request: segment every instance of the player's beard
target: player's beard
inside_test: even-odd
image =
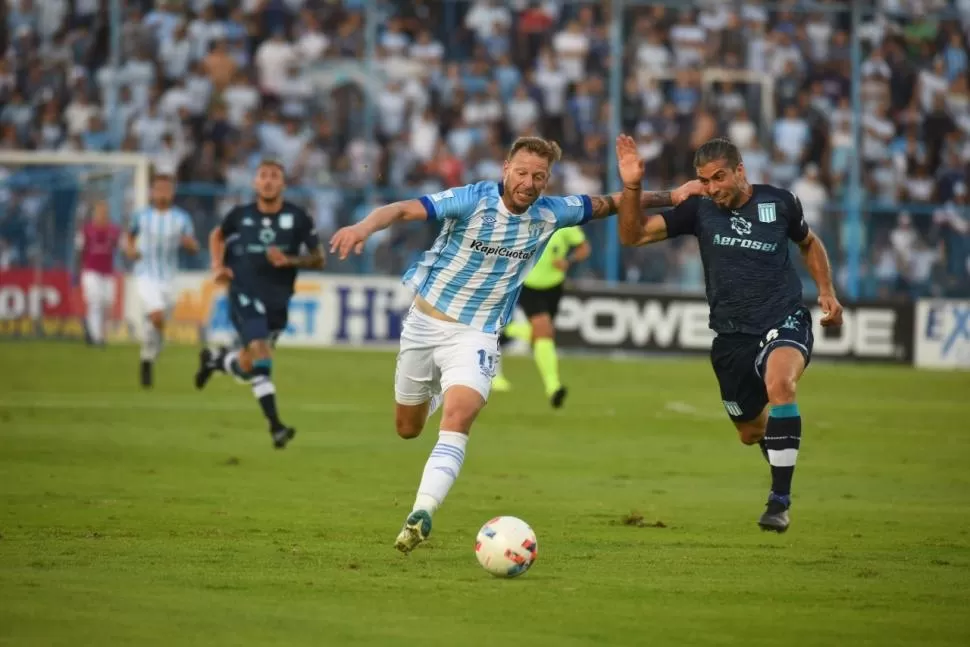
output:
[[[263,192],[258,195],[259,201],[265,203],[272,203],[278,201],[282,193],[281,191],[278,191],[274,193]]]

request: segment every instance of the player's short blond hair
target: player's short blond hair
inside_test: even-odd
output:
[[[548,160],[550,164],[557,162],[561,159],[562,151],[559,145],[554,141],[532,136],[524,136],[516,139],[513,143],[508,153],[507,160],[511,160],[518,152],[523,150]]]
[[[275,167],[285,176],[286,172],[285,168],[282,162],[278,159],[270,157],[266,157],[261,159],[257,167],[258,168],[265,166]]]

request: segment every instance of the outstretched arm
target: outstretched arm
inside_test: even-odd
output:
[[[362,220],[354,225],[342,228],[335,233],[330,241],[330,252],[336,254],[343,261],[352,250],[357,254],[362,253],[367,238],[376,232],[385,229],[394,223],[400,221],[425,220],[429,217],[428,210],[422,200],[406,200],[389,204],[375,209]]]
[[[397,221],[425,220],[429,217],[426,208],[420,200],[406,200],[389,204],[375,209],[356,225],[360,232],[367,237],[390,226]]]
[[[674,206],[683,199],[678,192],[680,188],[670,191],[656,191],[640,192],[638,202],[641,209],[666,208]],[[602,218],[619,213],[619,204],[624,195],[624,191],[600,196],[591,196],[593,219]]]

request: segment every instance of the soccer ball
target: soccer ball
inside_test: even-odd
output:
[[[488,521],[479,531],[476,539],[475,550],[478,561],[485,570],[498,577],[511,578],[521,575],[531,567],[537,558],[537,540],[534,532],[528,524],[519,518],[508,516],[499,516]]]

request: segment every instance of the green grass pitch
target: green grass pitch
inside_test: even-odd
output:
[[[169,346],[160,358],[155,391],[143,394],[137,386],[137,350],[130,346],[97,350],[70,344],[0,343],[0,645],[156,645],[203,646],[578,645],[968,645],[970,640],[970,384],[967,374],[920,373],[900,368],[813,364],[801,385],[799,400],[805,423],[790,529],[784,536],[763,533],[755,526],[768,490],[768,471],[757,449],[740,445],[721,407],[713,375],[705,359],[640,360],[564,359],[561,368],[572,393],[562,413],[550,411],[529,358],[510,358],[505,366],[516,391],[494,396],[473,430],[462,475],[436,518],[432,538],[409,557],[392,550],[435,436],[434,421],[418,441],[401,441],[393,430],[392,353],[281,350],[275,366],[281,413],[300,432],[287,450],[275,452],[249,389],[219,375],[202,394],[191,387],[195,350]],[[498,514],[520,515],[538,532],[539,559],[531,571],[516,580],[496,580],[479,568],[472,548],[480,524]]]

